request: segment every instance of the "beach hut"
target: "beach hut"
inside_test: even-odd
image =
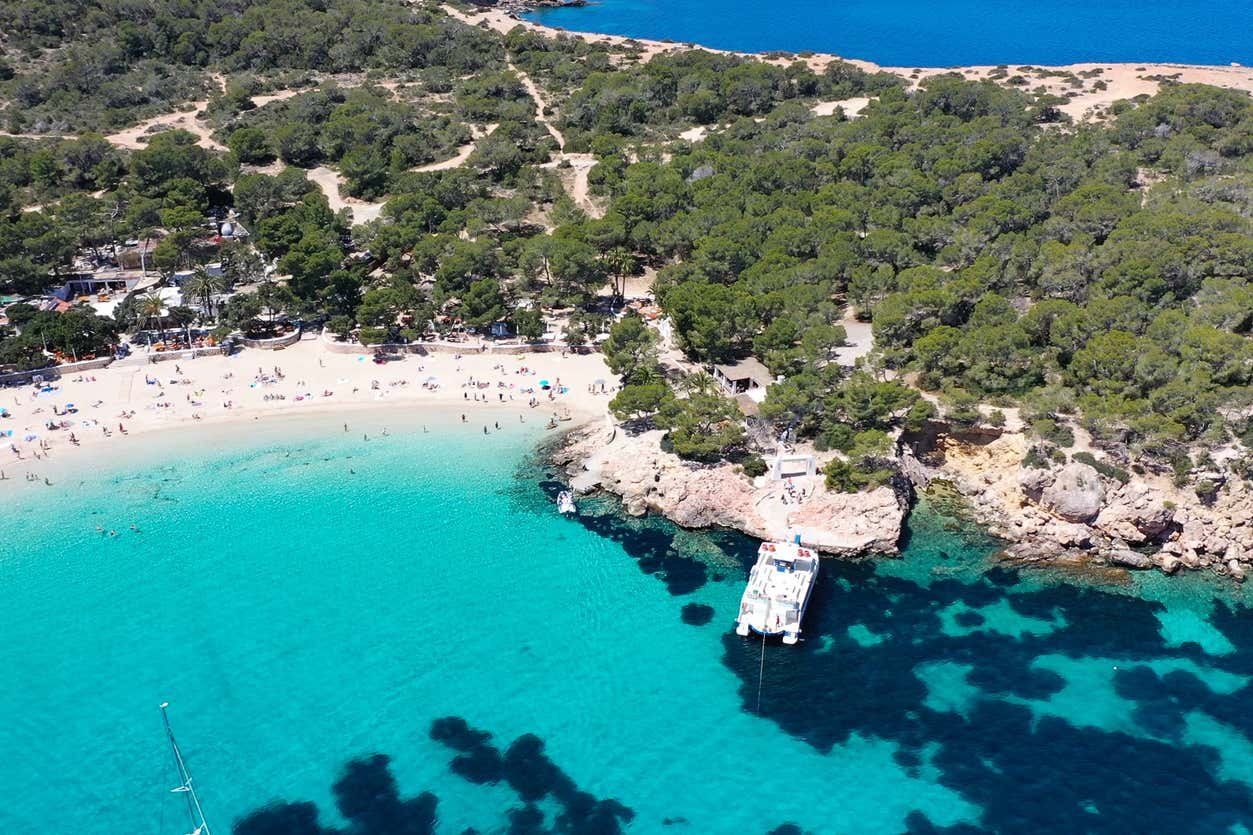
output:
[[[757,359],[750,357],[732,364],[726,365],[712,365],[712,374],[726,393],[731,396],[744,394],[757,389],[766,389],[774,380],[768,369]]]

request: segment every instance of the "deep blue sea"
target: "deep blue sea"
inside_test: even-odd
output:
[[[592,0],[588,6],[538,10],[526,16],[531,20],[566,29],[699,44],[716,48],[747,51],[814,51],[873,61],[886,66],[914,67],[999,64],[1062,64],[1093,61],[1168,62],[1220,64],[1253,62],[1253,0],[1035,0],[790,0],[776,3],[757,0]]]
[[[0,833],[188,833],[157,705],[165,701],[216,835],[391,835],[395,833],[844,833],[1221,833],[1253,830],[1253,614],[1222,587],[1152,575],[1077,579],[996,565],[993,544],[926,506],[914,514],[903,560],[826,561],[799,646],[763,645],[732,634],[732,618],[756,546],[737,534],[683,532],[660,520],[623,518],[610,500],[584,500],[577,520],[557,516],[551,498],[556,485],[534,454],[541,437],[536,424],[511,424],[485,437],[478,426],[374,414],[341,420],[270,421],[193,442],[177,432],[134,440],[106,466],[53,475],[54,487],[6,481],[0,502]]]

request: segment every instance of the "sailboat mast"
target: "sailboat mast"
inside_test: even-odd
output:
[[[190,824],[193,828],[189,835],[212,835],[192,783],[192,778],[187,768],[173,733],[167,714],[168,702],[163,702],[160,706],[163,722],[181,784],[170,791],[177,793],[184,793]]]

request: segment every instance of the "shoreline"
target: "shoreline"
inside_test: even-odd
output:
[[[1093,61],[1059,65],[1033,64],[1030,69],[1044,75],[1032,78],[1032,87],[1042,87],[1056,95],[1075,94],[1058,108],[1077,121],[1095,117],[1116,100],[1155,94],[1161,86],[1158,76],[1182,83],[1197,83],[1253,92],[1253,67],[1240,65],[1213,65],[1170,62],[1110,62]],[[749,58],[785,67],[799,60],[817,73],[834,60],[847,63],[868,72],[886,72],[904,78],[913,90],[928,77],[956,72],[971,81],[986,80],[1000,65],[958,65],[946,67],[912,67],[881,65],[868,60],[817,52],[751,52],[723,49],[690,42],[676,42],[637,38],[555,27],[525,19],[518,16],[538,8],[528,2],[480,9],[470,14],[444,4],[439,7],[451,17],[469,25],[483,25],[503,35],[517,26],[548,37],[572,37],[588,43],[637,50],[643,63],[660,54],[693,49],[715,54]],[[1080,77],[1084,83],[1081,90],[1069,87],[1067,80],[1050,74]],[[1012,75],[1018,73],[1019,64],[1006,64]],[[1096,89],[1097,82],[1105,82],[1101,89]]]
[[[369,361],[369,354],[333,354],[319,339],[302,341],[280,352],[246,350],[231,356],[207,356],[181,362],[114,366],[53,381],[52,390],[36,394],[33,385],[0,389],[0,404],[11,416],[0,420],[0,430],[13,436],[0,438],[0,469],[8,478],[0,483],[0,492],[23,483],[30,472],[42,488],[49,472],[65,475],[75,467],[92,466],[101,450],[134,448],[155,433],[215,435],[282,418],[378,415],[464,417],[466,425],[492,433],[494,423],[555,421],[559,427],[584,424],[604,415],[612,392],[595,384],[612,378],[599,354],[415,355],[379,366]],[[541,389],[541,380],[566,389],[563,393]],[[47,421],[68,421],[68,427],[49,431]]]

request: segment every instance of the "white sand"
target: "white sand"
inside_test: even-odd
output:
[[[455,411],[476,428],[505,420],[547,422],[554,415],[580,420],[604,417],[612,393],[590,393],[594,383],[602,379],[611,387],[617,382],[599,354],[563,356],[559,353],[407,356],[402,360],[376,366],[367,354],[331,354],[320,340],[306,340],[280,352],[245,350],[231,357],[213,356],[184,361],[112,367],[55,381],[56,391],[36,394],[35,386],[0,389],[0,408],[8,409],[12,417],[0,419],[0,431],[12,430],[14,436],[0,439],[0,470],[20,483],[28,471],[37,475],[50,459],[91,461],[93,450],[107,450],[131,444],[141,445],[145,433],[174,428],[190,433],[235,429],[246,434],[252,422],[266,416],[341,413],[346,421],[363,410],[390,410],[410,416],[429,410],[433,416]],[[567,388],[564,394],[542,391],[541,379]],[[69,421],[68,429],[47,430],[47,421]],[[69,404],[76,406],[76,414],[55,415]]]
[[[853,119],[858,118],[872,99],[868,97],[855,97],[841,100],[819,102],[810,109],[816,116],[833,116],[837,108],[842,110],[846,118]]]

